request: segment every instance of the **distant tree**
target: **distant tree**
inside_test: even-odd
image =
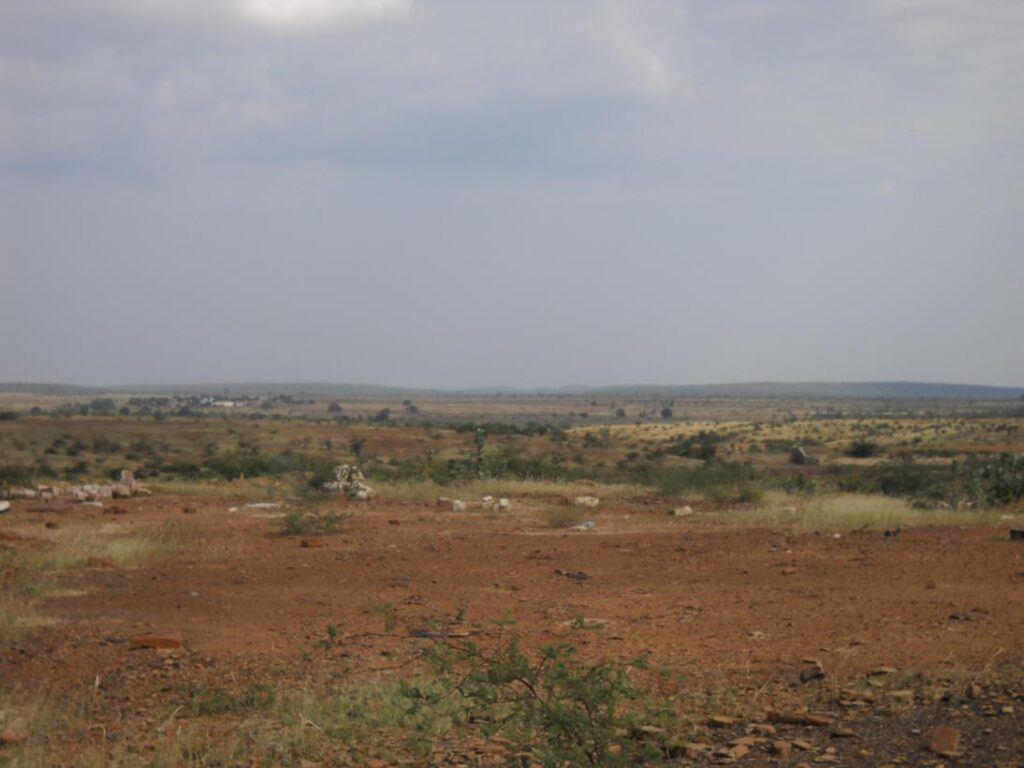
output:
[[[115,401],[111,398],[95,398],[89,402],[89,409],[97,413],[114,413],[117,409]]]
[[[625,409],[621,408],[617,408],[615,412],[615,416],[618,418],[624,418],[626,415]]]
[[[365,442],[364,438],[356,436],[349,441],[349,447],[357,462],[361,460],[362,455]]]
[[[376,413],[372,418],[373,421],[380,422],[386,422],[389,420],[391,412],[389,408],[385,407]]]
[[[405,407],[405,411],[407,415],[415,416],[419,414],[419,409],[416,405],[409,402]]]
[[[660,411],[661,419],[671,419],[673,415],[673,411],[670,407],[665,407]]]
[[[327,407],[327,411],[330,413],[339,414],[343,412],[343,408],[339,403],[335,402],[331,402]]]
[[[877,454],[879,450],[879,444],[865,439],[858,439],[851,444],[847,451],[847,455],[857,458],[869,458]]]

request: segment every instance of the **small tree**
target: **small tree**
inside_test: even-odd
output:
[[[365,443],[365,439],[359,436],[354,436],[349,442],[349,446],[351,451],[354,456],[357,463],[361,461],[363,450]]]
[[[669,407],[664,407],[660,412],[661,418],[667,420],[673,418],[673,410]]]

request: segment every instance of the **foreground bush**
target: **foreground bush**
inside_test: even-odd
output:
[[[612,661],[588,663],[578,658],[576,648],[567,644],[544,646],[534,656],[523,651],[514,635],[487,652],[474,644],[439,644],[431,656],[439,684],[461,702],[462,720],[483,723],[490,732],[500,734],[534,755],[544,766],[605,766],[634,765],[663,760],[666,749],[662,735],[671,716],[666,708],[656,708],[631,680],[631,670],[646,667],[643,656],[623,663]],[[409,697],[420,696],[417,688],[407,690]]]

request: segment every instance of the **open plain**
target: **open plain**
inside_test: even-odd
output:
[[[597,763],[778,765],[1020,765],[1024,698],[1024,544],[1010,535],[1024,523],[1020,500],[982,503],[975,486],[996,457],[1012,469],[1022,419],[1003,403],[931,403],[927,413],[804,403],[726,403],[690,417],[647,415],[624,424],[607,405],[600,420],[509,419],[505,401],[481,423],[431,418],[429,401],[401,419],[377,416],[387,403],[342,418],[267,408],[230,414],[30,414],[0,422],[10,510],[1,515],[0,756],[9,765],[553,765],[575,760],[548,723],[503,721],[458,684],[476,668],[498,690],[498,665],[512,642],[528,665],[555,648],[569,652],[564,668],[584,680],[595,668],[624,671],[620,693]],[[146,491],[123,498],[77,501],[66,494],[115,476],[114,466],[132,468]],[[360,461],[371,498],[321,490],[325,468]],[[575,698],[547,678],[526,676],[571,709],[597,690]],[[515,705],[498,695],[486,703],[507,715]]]

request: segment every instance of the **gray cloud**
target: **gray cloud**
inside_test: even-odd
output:
[[[432,385],[587,382],[910,378],[1021,384],[1021,289],[1022,86],[1024,16],[1016,2],[878,0],[874,4],[540,0],[511,3],[447,0],[223,0],[214,2],[57,0],[0,6],[0,281],[12,287],[0,305],[0,379],[107,381],[313,378]]]

